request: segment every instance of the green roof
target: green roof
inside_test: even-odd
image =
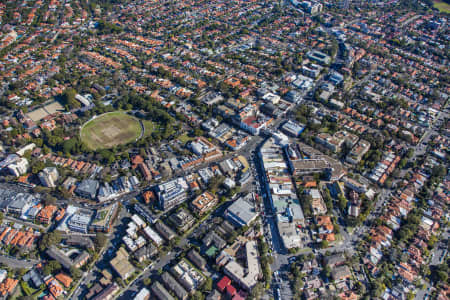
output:
[[[211,246],[205,253],[208,257],[212,257],[215,256],[218,251],[218,248],[214,247],[216,246]]]

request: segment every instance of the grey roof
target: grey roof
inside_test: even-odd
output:
[[[206,300],[219,300],[221,299],[221,295],[220,292],[215,289],[214,290],[210,292],[206,298]]]
[[[350,268],[347,266],[345,265],[334,268],[331,273],[331,274],[334,280],[339,280],[347,276],[350,276],[351,274]]]
[[[39,287],[44,283],[41,278],[39,274],[33,269],[30,270],[30,271],[23,276],[23,280],[28,282],[29,281],[31,280],[34,286],[34,287],[38,288]]]
[[[165,285],[168,289],[172,290],[179,299],[183,299],[187,297],[188,295],[187,291],[176,281],[174,277],[167,272],[164,272],[161,277],[162,280]]]
[[[142,257],[148,258],[156,254],[157,254],[158,251],[156,247],[151,244],[148,245],[139,249],[134,253],[134,257],[135,257],[138,259]]]
[[[227,243],[216,233],[214,231],[210,231],[203,239],[202,242],[207,246],[209,246],[212,242],[217,248],[221,249],[226,246]]]
[[[166,239],[169,240],[173,239],[176,235],[174,231],[169,228],[168,226],[161,222],[156,222],[155,225],[156,230]]]
[[[193,250],[190,250],[187,256],[198,268],[204,268],[207,262],[206,261],[196,250],[192,249]]]
[[[60,250],[53,245],[46,251],[46,252],[48,256],[57,261],[66,269],[69,270],[71,266],[76,265],[90,256],[89,255],[85,250],[76,256],[73,260]]]
[[[53,245],[46,251],[46,252],[48,256],[57,261],[66,269],[68,270],[72,266],[72,262],[70,258],[67,256],[60,250]]]
[[[151,287],[152,293],[160,300],[174,300],[174,299],[162,285],[158,282],[154,282]]]
[[[345,262],[345,258],[342,253],[338,253],[330,256],[325,257],[325,263],[328,265],[333,266],[344,263]]]
[[[108,298],[115,294],[119,289],[119,286],[115,283],[113,283],[109,285],[104,289],[96,296],[93,298],[91,299],[95,300],[98,300]]]
[[[255,218],[256,214],[256,213],[253,206],[243,198],[241,198],[237,200],[229,207],[228,207],[227,211],[235,216],[239,217],[241,220],[248,224],[250,222]]]
[[[99,182],[95,180],[87,179],[85,179],[80,183],[76,189],[76,192],[79,193],[85,194],[89,194],[91,198],[95,198],[97,190],[99,186]]]
[[[70,245],[74,245],[82,247],[88,249],[92,249],[94,248],[94,244],[92,240],[88,237],[85,237],[77,235],[70,235],[66,240],[66,244]]]

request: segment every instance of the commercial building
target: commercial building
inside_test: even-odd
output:
[[[260,114],[256,116],[252,115],[245,118],[241,120],[240,125],[241,128],[246,131],[252,134],[253,135],[259,135],[262,130],[267,128],[268,125],[272,122],[272,118],[262,115],[264,114]]]
[[[289,120],[283,124],[281,128],[285,133],[289,135],[294,137],[298,137],[303,131],[305,129],[305,125],[295,122],[291,120]]]
[[[297,144],[292,144],[285,148],[286,155],[288,159],[287,162],[292,174],[296,176],[305,175],[324,172],[328,174],[330,180],[335,181],[341,179],[347,172],[340,162],[303,143],[295,143]]]
[[[88,233],[89,225],[93,215],[93,211],[84,209],[79,209],[77,212],[70,216],[68,220],[67,221],[67,227],[71,230],[76,232],[87,233]]]
[[[187,184],[183,178],[178,178],[159,185],[156,188],[156,193],[159,201],[159,205],[162,210],[166,211],[183,202],[187,199],[186,191],[188,187]]]
[[[254,206],[248,202],[246,198],[241,197],[228,207],[225,212],[225,217],[229,220],[234,224],[239,227],[248,226],[251,222],[255,220],[257,216]]]
[[[331,57],[321,52],[314,50],[307,52],[307,57],[312,60],[317,62],[323,65],[326,65],[330,63],[331,61]]]
[[[28,210],[35,204],[37,199],[33,195],[26,193],[18,193],[13,191],[9,194],[8,190],[4,191],[3,196],[9,195],[10,198],[4,198],[0,205],[4,211],[16,217],[23,218]]]
[[[288,165],[284,158],[283,149],[289,154],[289,147],[282,144],[277,143],[275,139],[271,137],[261,148],[259,154],[265,171],[264,182],[264,186],[271,203],[272,209],[276,215],[277,225],[281,240],[284,245],[287,249],[301,246],[300,242],[302,238],[298,225],[304,225],[304,220],[303,211],[301,207],[289,174],[289,170]]]

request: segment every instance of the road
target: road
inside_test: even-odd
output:
[[[26,259],[28,260],[22,259],[18,259],[13,257],[2,255],[0,255],[0,263],[6,265],[10,268],[17,269],[23,268],[28,269],[32,268],[35,265],[41,261]]]
[[[25,221],[12,217],[8,216],[4,216],[4,222],[6,221],[15,223],[16,224],[21,224],[21,225],[33,228],[37,230],[42,230],[40,231],[46,232],[50,227],[51,226],[46,227],[29,222]]]
[[[108,242],[104,248],[101,252],[95,264],[89,271],[84,273],[80,281],[78,287],[73,291],[75,292],[67,298],[80,300],[84,298],[84,296],[87,291],[87,286],[90,286],[96,280],[98,271],[102,269],[107,266],[112,254],[114,254],[116,249],[116,245],[121,238],[126,223],[127,223],[130,216],[125,208],[122,208],[119,213],[117,220],[120,220],[121,224],[117,224],[114,228],[112,233],[108,237]]]

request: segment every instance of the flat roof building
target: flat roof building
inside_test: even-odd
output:
[[[128,279],[135,271],[135,269],[131,263],[129,261],[129,255],[125,249],[123,248],[119,248],[116,253],[116,256],[110,262],[110,264],[114,271],[124,280]]]
[[[226,218],[236,225],[241,227],[244,226],[248,226],[251,222],[255,220],[257,216],[254,206],[248,202],[245,198],[240,198],[233,203],[233,204],[229,206],[225,212]]]
[[[84,233],[88,232],[89,225],[92,218],[94,212],[90,210],[83,209],[79,209],[78,211],[71,216],[70,217],[67,222],[67,227],[72,231]]]
[[[243,288],[249,291],[255,286],[259,279],[261,275],[258,256],[257,245],[256,241],[248,241],[245,245],[247,264],[246,262],[247,268],[245,268],[239,264],[235,260],[231,260],[225,267],[223,271],[235,281]]]
[[[213,208],[218,202],[218,198],[210,192],[206,191],[198,196],[192,201],[190,205],[194,212],[198,214],[198,215],[202,215],[206,212]]]

